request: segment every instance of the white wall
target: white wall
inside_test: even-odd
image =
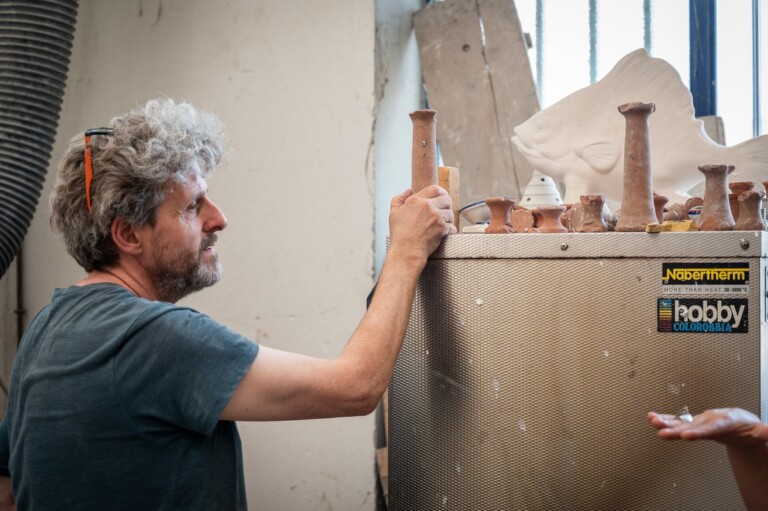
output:
[[[52,158],[53,170],[69,138],[155,96],[169,96],[217,113],[228,127],[232,152],[229,164],[209,179],[210,195],[224,210],[231,224],[221,235],[218,248],[224,267],[223,282],[184,301],[263,345],[329,358],[340,352],[364,311],[365,299],[374,282],[374,210],[373,147],[377,89],[375,83],[376,0],[162,0],[81,0],[74,48],[60,124]],[[245,454],[247,492],[252,509],[277,510],[374,509],[373,415],[362,418],[240,425]],[[24,248],[27,321],[48,301],[53,289],[77,281],[84,275],[50,233],[47,200],[52,184],[52,169]],[[410,177],[410,131],[381,134],[381,144],[389,154],[403,154],[406,167],[386,165],[382,175],[408,186]],[[408,40],[413,2],[390,2],[380,14],[392,18],[385,24],[396,36],[390,47],[402,48],[401,39]],[[419,94],[387,104],[387,118],[406,122]],[[0,282],[0,308],[6,311],[15,304],[10,275]],[[2,332],[14,332],[6,314],[0,317]],[[405,85],[418,88],[418,74]],[[385,56],[393,69],[400,65]]]

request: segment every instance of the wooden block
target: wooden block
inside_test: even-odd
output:
[[[683,221],[666,221],[660,224],[656,223],[647,224],[644,231],[650,233],[669,232],[679,232],[698,231],[698,228],[693,220],[685,220]]]
[[[512,196],[520,198],[533,173],[531,166],[512,144],[513,128],[522,123],[540,109],[524,36],[513,0],[446,0],[429,3],[414,15],[414,27],[419,47],[421,66],[430,106],[439,112],[437,119],[437,137],[442,158],[446,165],[458,167],[463,172],[459,206],[494,196]]]
[[[386,446],[381,448],[376,449],[375,458],[376,456],[376,467],[382,489],[383,496],[388,507],[388,446],[389,442],[388,431],[388,390],[386,390],[382,398],[382,402],[383,420],[385,428],[385,436]]]
[[[460,186],[459,169],[455,167],[450,167],[442,166],[438,168],[438,184],[448,192],[452,202],[452,208],[454,215],[454,223],[458,233],[460,218],[459,214],[460,204]]]

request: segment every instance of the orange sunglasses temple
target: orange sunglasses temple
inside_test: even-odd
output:
[[[85,193],[88,212],[90,212],[92,208],[91,203],[91,185],[93,178],[92,156],[91,151],[89,146],[91,138],[91,135],[113,135],[114,130],[110,128],[94,128],[85,131],[84,136],[85,145],[84,146]]]
[[[85,135],[84,165],[85,167],[85,191],[87,207],[88,211],[90,212],[92,208],[91,203],[91,184],[93,177],[92,159],[89,145],[90,141],[90,135]]]

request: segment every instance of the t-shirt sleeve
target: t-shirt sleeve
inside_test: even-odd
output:
[[[10,477],[9,465],[10,451],[7,421],[7,415],[0,423],[0,476]]]
[[[115,359],[114,375],[116,396],[129,418],[140,424],[144,434],[162,431],[169,427],[179,427],[206,435],[212,434],[223,410],[257,355],[258,345],[221,325],[205,315],[190,309],[174,307],[143,321],[139,321],[127,336],[119,355]]]

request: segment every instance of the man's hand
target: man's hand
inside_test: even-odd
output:
[[[667,414],[658,414],[654,412],[649,412],[648,417],[651,423],[658,431],[658,436],[666,440],[681,439],[686,440],[709,439],[717,441],[726,445],[744,445],[760,443],[765,443],[768,439],[768,425],[762,423],[758,417],[750,412],[739,408],[721,408],[707,410],[697,415],[693,416],[690,422],[681,420],[678,416]]]
[[[451,199],[444,189],[436,185],[432,185],[415,194],[409,189],[392,199],[389,219],[390,227],[390,251],[399,256],[425,263],[427,259],[438,246],[445,235],[457,233],[457,229],[453,222],[453,213],[451,207]]]

